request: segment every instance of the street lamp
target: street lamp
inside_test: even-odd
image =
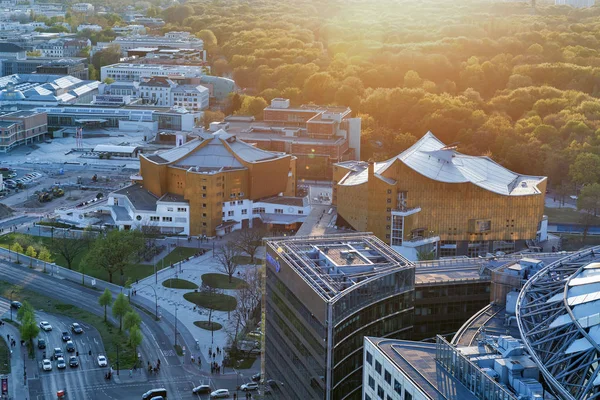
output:
[[[146,284],[140,287],[141,288],[145,287],[149,287],[154,291],[155,297],[155,319],[158,320],[158,309],[157,294],[156,289],[152,286],[148,284]]]
[[[177,303],[175,303],[175,321],[174,325],[175,335],[175,346],[177,346]]]
[[[13,304],[12,306],[13,297],[12,297],[15,290],[12,290],[10,293],[10,298],[11,302],[10,307],[10,318],[12,322],[13,320]]]

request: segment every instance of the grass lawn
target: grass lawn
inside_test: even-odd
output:
[[[568,251],[576,251],[584,247],[588,246],[595,246],[600,245],[600,236],[596,235],[588,235],[584,242],[583,235],[561,235],[562,241],[561,246],[561,250]]]
[[[174,347],[175,351],[178,356],[183,356],[183,350],[181,345],[174,345]]]
[[[220,323],[212,321],[210,323],[207,321],[194,321],[194,325],[202,329],[210,331],[216,331],[222,329],[223,326]]]
[[[92,325],[100,334],[103,341],[107,356],[110,362],[115,361],[117,345],[119,345],[119,358],[121,370],[131,368],[135,362],[135,353],[130,347],[125,345],[128,340],[127,335],[108,323],[105,323],[102,316],[98,316],[87,311],[70,304],[62,303],[58,301],[0,280],[0,296],[6,297],[10,297],[10,292],[14,290],[13,299],[21,302],[25,300],[29,302],[35,310],[43,310],[50,313],[60,314]]]
[[[175,247],[161,262],[161,266],[163,262],[166,267],[190,257],[198,253],[198,250],[194,248],[184,247]]]
[[[0,340],[0,374],[10,374],[10,352],[9,348],[7,344],[4,340]]]
[[[208,273],[202,275],[201,278],[204,284],[214,288],[225,289],[237,289],[241,287],[247,283],[243,280],[232,276],[232,281],[230,284],[228,275],[216,273]]]
[[[237,359],[236,365],[237,363],[237,369],[250,369],[256,360],[256,357],[249,357],[238,360]]]
[[[235,310],[237,305],[237,301],[234,297],[227,295],[218,293],[214,294],[199,292],[189,292],[184,294],[184,298],[188,301],[198,306],[203,308],[207,308],[219,311],[231,311]]]
[[[169,280],[165,280],[162,284],[163,286],[168,288],[183,289],[193,289],[191,290],[198,288],[198,286],[194,283],[190,281],[182,279],[167,279]]]
[[[544,214],[548,216],[549,223],[573,223],[577,224],[581,223],[581,213],[574,209],[568,208],[551,208],[545,207]],[[594,224],[600,224],[600,217],[596,218]]]
[[[55,263],[63,267],[68,267],[65,259],[53,249],[52,242],[52,238],[46,237],[39,237],[19,234],[17,241],[26,250],[27,245],[32,245],[38,249],[44,245],[50,252]],[[154,273],[154,266],[145,264],[129,264],[124,269],[124,274],[122,278],[118,272],[113,273],[113,283],[117,284],[124,285],[129,278],[132,282],[138,279],[142,279]],[[83,273],[102,280],[108,281],[108,273],[101,268],[93,266],[84,266]],[[12,246],[15,241],[15,234],[0,236],[0,247],[8,248],[9,244]],[[73,265],[73,270],[81,271],[82,261],[87,253],[87,250],[84,250],[74,258]],[[157,262],[157,269],[159,267]]]

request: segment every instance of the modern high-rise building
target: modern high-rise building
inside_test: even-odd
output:
[[[266,289],[264,305],[266,318],[264,356],[264,370],[266,378],[282,383],[278,387],[282,398],[289,400],[324,399],[361,399],[363,337],[371,335],[393,338],[409,338],[413,327],[414,265],[370,233],[312,237],[275,238],[266,240]]]
[[[348,161],[334,165],[333,202],[337,207],[339,221],[358,231],[370,231],[411,260],[426,258],[433,256],[448,257],[464,255],[475,257],[497,252],[510,252],[522,249],[536,240],[545,240],[547,224],[543,216],[547,177],[527,176],[510,171],[488,157],[464,155],[456,151],[456,146],[446,146],[429,131],[415,144],[397,156],[382,163]]]
[[[598,312],[600,272],[600,245],[555,260],[546,266],[541,260],[522,259],[520,265],[509,266],[502,281],[511,284],[506,278],[511,275],[515,277],[513,291],[504,292],[505,298],[500,305],[495,301],[474,314],[456,333],[450,341],[438,335],[434,344],[384,338],[364,337],[363,400],[581,400],[596,399],[600,394],[600,374],[598,350],[600,343],[600,316]]]

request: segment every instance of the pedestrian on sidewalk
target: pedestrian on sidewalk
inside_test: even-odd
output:
[[[131,368],[129,371],[129,377],[131,378],[133,374],[133,370]]]

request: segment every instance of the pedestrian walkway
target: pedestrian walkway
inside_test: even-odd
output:
[[[202,284],[201,275],[208,273],[220,273],[218,261],[212,257],[212,250],[203,255],[185,261],[173,268],[165,268],[158,273],[158,284],[155,284],[155,276],[150,276],[132,285],[132,289],[136,291],[134,296],[141,296],[152,302],[158,301],[159,315],[165,310],[172,314],[177,316],[178,324],[183,324],[193,336],[196,343],[195,348],[186,349],[185,364],[190,364],[192,354],[195,359],[194,365],[198,365],[198,359],[201,359],[201,370],[210,372],[210,361],[221,365],[224,357],[223,350],[212,356],[217,347],[221,350],[228,345],[229,332],[235,329],[231,313],[219,311],[212,311],[211,321],[220,323],[224,328],[213,332],[202,329],[194,325],[194,321],[209,320],[209,311],[198,307],[183,298],[184,294],[193,291],[189,289],[174,289],[163,286],[162,282],[172,278],[182,279],[193,282],[200,288]],[[238,267],[240,274],[246,269],[255,268],[252,264]],[[236,297],[236,290],[222,290],[222,293]],[[209,359],[209,349],[212,353]]]
[[[29,392],[25,373],[27,370],[34,371],[34,366],[27,368],[30,363],[26,355],[26,346],[20,346],[20,334],[18,328],[8,323],[4,323],[0,328],[0,333],[4,341],[8,344],[11,354],[10,358],[11,372],[8,383],[9,395],[13,400],[28,399],[29,397]],[[14,339],[16,343],[16,346],[11,346],[9,340],[7,343],[7,335],[9,335],[10,340]],[[5,313],[1,318],[9,318],[9,313]]]

